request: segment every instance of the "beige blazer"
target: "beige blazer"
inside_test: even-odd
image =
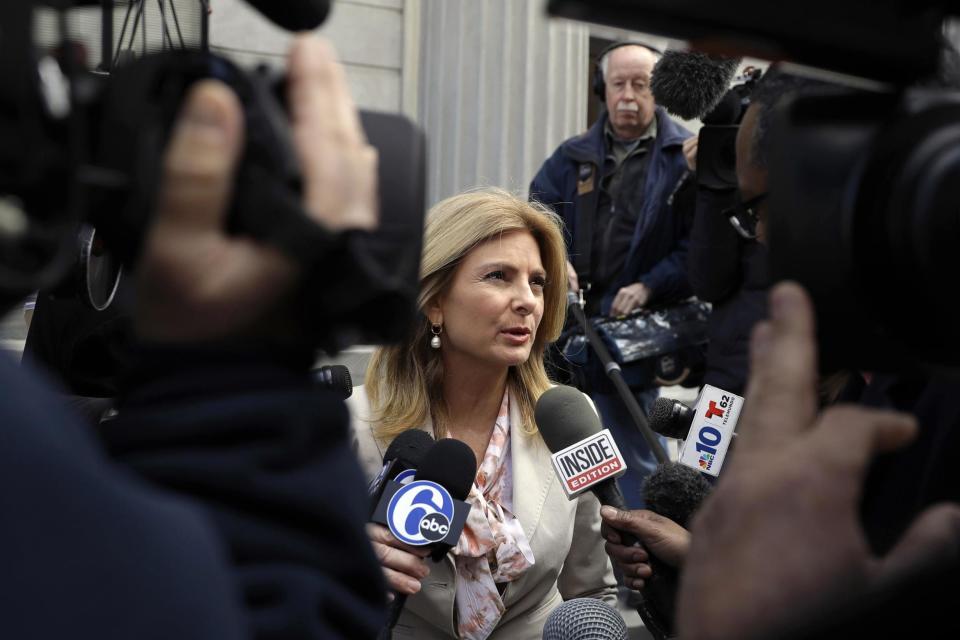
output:
[[[564,600],[579,597],[596,597],[616,606],[616,585],[610,560],[605,552],[600,532],[599,504],[592,493],[571,501],[567,499],[554,473],[549,450],[539,435],[528,435],[520,428],[511,428],[514,510],[531,545],[536,562],[524,575],[507,586],[502,596],[506,611],[490,638],[505,640],[541,640],[543,626],[550,612]],[[440,563],[431,563],[431,574],[422,581],[421,592],[410,597],[394,631],[394,638],[414,638],[421,640],[456,638],[456,573],[452,556],[448,554]],[[355,388],[348,402],[356,450],[365,473],[370,480],[380,471],[388,443],[375,439],[371,431],[370,408],[363,386]],[[511,425],[521,424],[516,402],[511,402]],[[420,428],[433,435],[432,426],[429,422]]]

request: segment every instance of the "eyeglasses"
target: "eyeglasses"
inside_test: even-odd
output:
[[[745,201],[739,201],[731,207],[723,211],[723,215],[727,217],[734,228],[740,236],[746,239],[757,239],[757,225],[759,221],[759,215],[757,210],[760,204],[767,199],[769,194],[765,192]]]

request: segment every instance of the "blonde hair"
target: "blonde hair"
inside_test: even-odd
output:
[[[542,361],[547,345],[559,338],[566,314],[566,251],[560,217],[542,205],[530,203],[498,188],[462,193],[442,201],[431,209],[427,218],[420,273],[419,316],[407,342],[375,350],[367,370],[365,382],[370,403],[374,435],[387,442],[405,430],[423,425],[429,416],[433,419],[435,438],[446,435],[446,409],[442,394],[443,364],[439,353],[429,347],[430,324],[425,312],[448,288],[460,263],[477,246],[497,236],[514,231],[529,231],[537,243],[548,282],[544,290],[544,312],[527,361],[509,368],[507,383],[522,418],[521,428],[528,433],[536,433],[533,411],[538,397],[551,386]]]

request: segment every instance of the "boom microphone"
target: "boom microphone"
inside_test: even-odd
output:
[[[553,455],[554,469],[569,499],[589,489],[595,494],[601,505],[608,505],[626,511],[624,498],[616,483],[616,478],[626,472],[626,464],[609,431],[603,429],[598,416],[582,392],[571,387],[559,385],[545,391],[536,403],[535,420],[541,435]],[[637,540],[631,535],[620,531],[620,536],[626,546],[632,546]]]
[[[698,52],[684,52],[667,50],[654,67],[651,83],[651,89],[656,103],[672,114],[688,120],[701,118],[712,110],[722,100],[735,75],[741,60],[737,58],[726,58],[714,57]]]
[[[330,5],[329,0],[247,0],[247,2],[273,23],[289,31],[310,31],[315,29],[323,23],[329,13]]]

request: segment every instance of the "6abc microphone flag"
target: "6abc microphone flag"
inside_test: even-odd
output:
[[[470,491],[476,471],[476,458],[468,446],[458,440],[444,439],[431,444],[419,462],[419,469],[405,468],[385,482],[371,517],[372,522],[385,525],[397,540],[413,546],[435,545],[441,549],[451,548],[456,545],[470,511],[470,505],[464,501]]]
[[[432,481],[414,480],[408,484],[394,483],[388,484],[372,521],[385,524],[398,540],[412,546],[421,546],[437,543],[455,545],[460,536],[470,509],[469,504],[454,499],[446,488]]]
[[[460,441],[448,438],[434,442],[432,437],[420,430],[409,430],[396,438],[385,454],[383,470],[371,485],[370,492],[375,504],[370,521],[385,525],[396,539],[412,546],[431,548],[430,557],[437,562],[457,544],[470,511],[470,505],[464,501],[471,490],[477,469],[476,457],[468,445]],[[392,631],[398,622],[407,598],[406,594],[398,593],[391,604],[387,621],[378,638],[384,640],[392,639]]]

